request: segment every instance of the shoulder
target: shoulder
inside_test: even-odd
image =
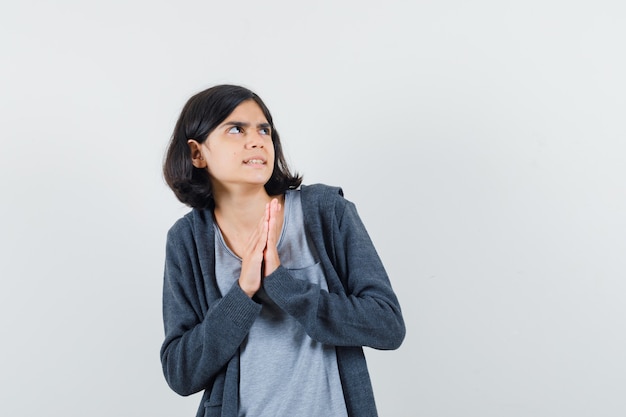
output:
[[[302,199],[304,203],[310,205],[324,206],[328,204],[334,205],[339,201],[344,200],[343,195],[343,191],[341,187],[317,183],[318,184],[304,185],[301,186]]]
[[[176,221],[169,229],[167,235],[168,241],[184,240],[193,237],[200,228],[205,229],[209,223],[208,223],[211,219],[211,214],[208,210],[200,209],[192,209],[192,210]]]
[[[351,206],[351,202],[344,198],[343,188],[336,186],[332,186],[324,184],[314,184],[310,185],[301,185],[301,195],[303,210],[306,216],[319,216],[328,219],[332,218],[341,219],[345,212],[347,207]]]
[[[312,184],[304,185],[304,184],[300,187],[303,194],[321,195],[330,194],[328,195],[337,194],[343,196],[343,191],[341,187],[324,184],[320,183]]]

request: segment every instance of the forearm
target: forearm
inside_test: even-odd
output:
[[[265,278],[263,285],[266,294],[280,307],[299,321],[311,338],[322,343],[338,346],[367,346],[378,349],[396,349],[404,338],[405,331],[401,313],[391,290],[381,283],[367,287],[355,294],[331,293],[314,284],[293,277],[286,268],[279,267],[274,273]]]
[[[207,388],[212,382],[216,375],[237,351],[259,313],[261,306],[246,295],[238,286],[234,285],[232,289],[221,299],[213,305],[201,320],[193,319],[194,314],[188,306],[175,301],[175,296],[164,300],[164,316],[166,331],[166,337],[161,350],[161,359],[165,378],[172,389],[182,395],[189,395]]]

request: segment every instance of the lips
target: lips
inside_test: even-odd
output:
[[[243,161],[244,164],[251,165],[262,165],[266,164],[266,160],[264,158],[255,156],[255,157],[250,158]]]

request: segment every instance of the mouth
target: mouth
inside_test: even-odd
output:
[[[265,165],[266,163],[267,162],[263,159],[257,158],[252,158],[250,159],[244,160],[243,163],[247,165]]]

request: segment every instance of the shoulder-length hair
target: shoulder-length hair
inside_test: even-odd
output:
[[[200,143],[204,142],[212,131],[229,116],[236,107],[242,102],[249,99],[253,100],[258,104],[271,127],[271,137],[275,153],[273,172],[269,181],[265,184],[265,188],[269,195],[276,195],[284,193],[287,189],[295,189],[302,183],[302,177],[296,173],[291,173],[285,159],[278,133],[275,127],[269,110],[258,95],[244,87],[233,85],[217,85],[196,94],[189,99],[183,108],[172,135],[166,154],[163,166],[163,173],[166,182],[180,201],[190,207],[204,209],[212,209],[214,204],[211,181],[207,170],[194,167],[192,161],[188,140],[193,139]]]

